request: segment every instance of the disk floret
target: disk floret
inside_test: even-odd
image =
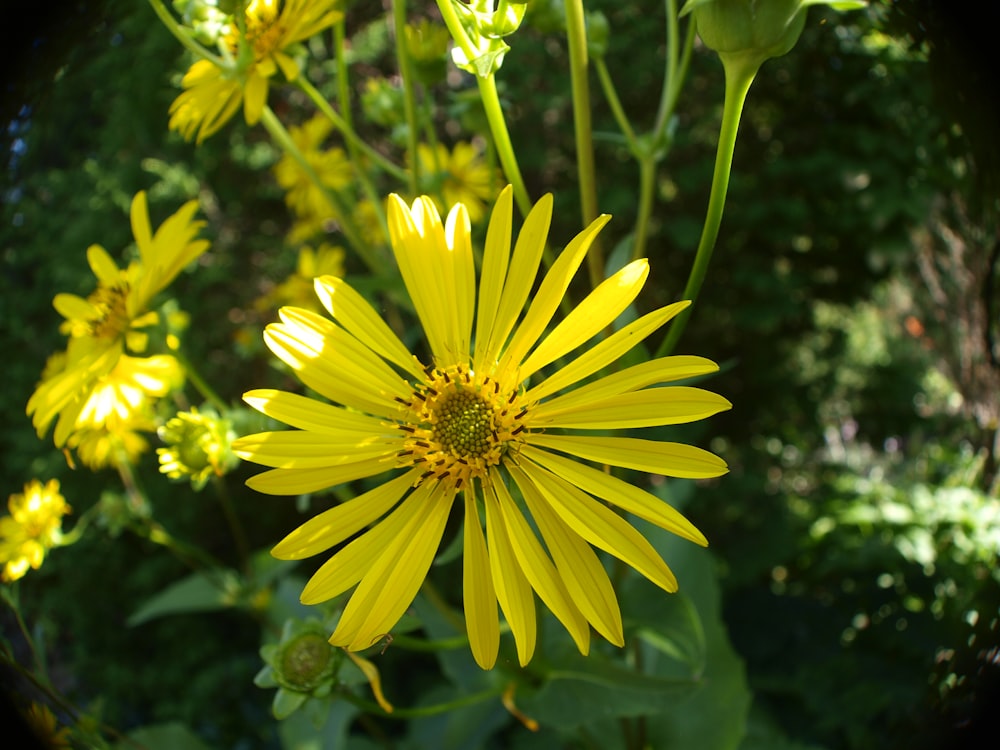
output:
[[[521,402],[517,389],[504,388],[499,381],[488,375],[479,375],[465,366],[459,365],[444,369],[430,369],[426,380],[414,388],[413,395],[405,405],[406,415],[398,427],[408,435],[398,456],[404,465],[426,464],[427,469],[419,481],[434,479],[447,482],[458,491],[473,477],[485,478],[488,468],[497,465],[506,451],[517,448],[524,430],[523,420],[528,410]]]

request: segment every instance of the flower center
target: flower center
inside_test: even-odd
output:
[[[525,431],[524,418],[529,410],[521,402],[517,390],[503,388],[500,382],[488,376],[481,376],[461,365],[429,372],[427,381],[416,387],[410,400],[404,403],[405,413],[398,427],[407,435],[398,457],[404,466],[427,466],[419,481],[445,481],[457,491],[473,477],[485,478],[489,467],[497,465],[506,451],[517,449],[523,438],[519,436]]]
[[[127,312],[127,299],[129,288],[128,283],[121,283],[111,287],[101,285],[88,297],[88,301],[93,307],[96,314],[87,321],[88,334],[97,338],[115,339],[128,329],[130,321]]]
[[[255,59],[259,61],[268,56],[278,49],[285,33],[284,26],[280,21],[280,14],[279,4],[273,0],[258,0],[248,7],[246,13],[246,37],[254,51]]]

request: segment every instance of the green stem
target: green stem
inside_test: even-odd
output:
[[[584,13],[582,0],[565,0],[564,4],[566,19],[574,119],[574,125],[582,224],[584,229],[597,217],[597,191],[589,93],[587,45]],[[591,288],[596,288],[604,278],[604,260],[598,237],[596,238],[587,254],[587,262]]]
[[[224,61],[218,56],[213,54],[193,39],[190,35],[176,20],[173,15],[163,4],[161,0],[149,0],[151,6],[161,21],[178,41],[187,49],[200,58],[208,60],[220,68],[225,67]]]
[[[243,525],[236,512],[226,484],[221,477],[215,476],[212,481],[235,543],[240,562],[240,566],[247,578],[251,576],[249,547]]]
[[[393,22],[395,33],[396,52],[403,88],[405,113],[408,126],[407,138],[409,158],[409,187],[411,198],[420,195],[420,166],[417,151],[419,131],[411,61],[407,49],[405,36],[406,18],[405,0],[392,0]]]
[[[368,158],[379,168],[402,183],[406,183],[409,178],[407,171],[397,166],[369,145],[355,133],[349,122],[334,110],[319,91],[310,83],[306,77],[299,75],[294,82],[310,99],[319,110],[329,119],[344,138],[345,142],[356,148]]]
[[[269,107],[265,105],[262,112],[261,121],[273,139],[288,155],[292,157],[317,189],[321,191],[329,201],[336,219],[344,236],[360,258],[376,275],[381,267],[378,260],[361,238],[351,213],[338,192],[327,187],[306,159],[285,128]]]
[[[405,719],[438,715],[447,713],[461,707],[483,702],[492,698],[501,697],[503,689],[491,689],[462,697],[449,702],[414,708],[394,708],[393,713],[388,713],[376,703],[360,698],[349,692],[345,692],[338,694],[352,704],[361,708],[367,713],[387,718],[398,719]]]
[[[694,262],[682,297],[694,302],[702,286],[718,235],[724,210],[739,124],[746,97],[759,65],[743,65],[724,62],[726,83],[724,105],[712,184],[705,221]],[[655,356],[662,357],[673,351],[685,328],[691,311],[690,307],[677,316]]]
[[[224,413],[229,407],[200,374],[183,352],[179,349],[172,352],[173,356],[178,360],[185,371],[187,377],[204,399],[210,403],[219,411]]]
[[[603,58],[599,57],[594,60],[595,68],[605,97],[615,119],[626,140],[631,151],[635,152],[637,145],[637,139],[618,96],[612,79]]]
[[[631,260],[636,260],[645,256],[645,248],[647,240],[649,221],[652,213],[655,183],[656,165],[658,160],[654,154],[642,154],[639,160],[640,177],[638,210],[635,227]]]

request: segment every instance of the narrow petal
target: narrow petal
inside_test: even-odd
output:
[[[632,322],[586,351],[569,363],[528,391],[527,397],[533,400],[537,400],[563,389],[585,378],[616,360],[635,346],[690,304],[684,301],[651,312]]]
[[[586,620],[567,590],[561,577],[511,496],[498,473],[494,470],[491,474],[491,480],[499,501],[499,507],[513,550],[526,577],[545,604],[567,629],[582,654],[586,655],[589,651],[590,630]],[[523,492],[524,487],[518,482]]]
[[[508,464],[511,473],[521,490],[527,506],[539,529],[556,565],[558,572],[572,600],[589,622],[608,640],[618,646],[622,646],[624,642],[621,614],[613,588],[603,565],[588,544],[565,524],[553,510],[530,478],[516,465]]]
[[[562,435],[550,435],[539,433],[529,433],[526,440],[530,444],[574,455],[599,463],[680,478],[700,479],[720,476],[728,471],[728,467],[722,459],[707,451],[681,443],[653,441],[633,438]]]
[[[60,293],[55,295],[53,302],[54,309],[67,320],[86,320],[95,316],[95,309],[93,305],[85,299],[74,294],[66,293]]]
[[[358,437],[352,434],[342,441],[327,433],[289,430],[259,433],[242,437],[232,443],[233,452],[242,459],[273,468],[290,469],[312,469],[356,463],[363,460],[391,457],[399,449],[400,439],[386,439],[376,436]]]
[[[246,485],[252,489],[265,494],[280,495],[300,495],[320,491],[347,482],[383,473],[393,467],[387,464],[384,456],[338,466],[306,469],[273,469],[257,475],[246,480]]]
[[[88,262],[94,274],[101,283],[107,286],[111,286],[118,282],[120,273],[119,269],[114,261],[104,248],[95,244],[88,247],[87,254]]]
[[[629,264],[604,281],[573,309],[545,338],[524,362],[519,370],[520,378],[527,378],[553,361],[576,348],[610,325],[634,300],[645,283],[649,270],[648,262],[643,258]]]
[[[356,585],[368,572],[383,553],[412,519],[422,510],[421,494],[415,497],[411,494],[381,521],[336,552],[318,569],[306,584],[300,597],[302,603],[310,605],[329,600]]]
[[[475,501],[475,493],[467,490],[463,493],[465,506],[463,568],[463,597],[467,631],[472,653],[478,665],[485,670],[492,669],[497,657],[500,637],[498,619],[496,594],[489,562],[489,557]]]
[[[518,561],[511,544],[493,482],[483,482],[490,565],[498,601],[514,637],[520,665],[525,666],[530,660],[534,652],[537,636],[534,600],[531,587]]]
[[[377,520],[394,506],[419,475],[417,471],[410,471],[315,516],[290,533],[272,549],[271,554],[278,559],[295,560],[307,558],[335,546]]]
[[[564,296],[569,284],[599,231],[611,219],[607,214],[600,216],[574,238],[555,261],[543,279],[524,318],[513,335],[498,369],[502,372],[517,367],[545,330]]]
[[[533,480],[552,508],[573,531],[595,546],[627,563],[652,582],[669,592],[677,591],[676,578],[649,542],[633,527],[606,506],[598,502],[584,492],[530,461],[525,460],[520,465],[528,476]]]
[[[152,243],[152,233],[148,213],[147,200],[145,191],[138,191],[133,199],[130,208],[130,217],[132,232],[139,250],[142,262],[149,262]]]
[[[719,366],[706,358],[688,355],[676,355],[643,362],[598,379],[548,401],[544,405],[546,409],[561,410],[601,401],[609,397],[638,390],[654,384],[674,381],[699,376],[717,371]],[[533,389],[529,395],[535,395]]]
[[[490,366],[498,360],[501,351],[522,310],[533,287],[545,246],[552,215],[553,199],[551,194],[546,194],[533,206],[519,232],[512,259],[509,265],[507,278],[503,280],[503,289],[498,307],[480,361],[485,366]],[[480,345],[477,340],[477,352]]]
[[[471,350],[471,336],[475,302],[476,286],[475,271],[471,241],[471,228],[468,210],[464,204],[457,203],[448,214],[445,231],[450,254],[449,272],[446,279],[454,307],[453,318],[456,341],[456,353],[465,358]]]
[[[258,122],[262,114],[267,98],[269,85],[267,77],[252,72],[248,77],[243,91],[244,103],[244,114],[246,123],[252,126]]]
[[[732,407],[731,403],[723,397],[704,389],[682,386],[671,386],[615,395],[598,401],[555,409],[551,404],[542,404],[532,410],[531,425],[581,429],[623,429],[686,423],[704,419]]]
[[[315,280],[315,289],[318,297],[331,316],[360,341],[384,359],[397,365],[417,378],[423,378],[424,374],[407,348],[366,300],[344,280],[333,276],[324,276]]]
[[[509,184],[499,195],[494,205],[487,231],[480,281],[476,325],[475,363],[483,362],[496,315],[499,309],[501,295],[510,257],[512,232],[512,213],[513,189]]]
[[[707,546],[707,541],[702,533],[678,511],[652,494],[609,474],[569,459],[529,446],[523,446],[521,454],[548,469],[568,482],[599,498],[671,532],[703,546]]]
[[[258,389],[245,392],[243,399],[248,405],[267,416],[298,429],[330,434],[357,433],[388,436],[393,433],[383,420],[304,396],[274,389]]]
[[[418,512],[390,544],[361,581],[348,603],[330,640],[335,645],[344,645],[355,651],[367,648],[392,629],[412,602],[426,575],[440,542],[454,497],[437,484],[427,493],[413,492],[419,499]]]

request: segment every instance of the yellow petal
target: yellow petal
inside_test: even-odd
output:
[[[247,79],[244,89],[244,112],[246,123],[252,126],[258,122],[265,106],[268,92],[268,78],[258,74],[251,74]]]
[[[540,405],[532,410],[531,426],[546,426],[577,429],[623,429],[686,423],[704,419],[732,407],[731,403],[723,397],[704,389],[682,386],[652,388],[630,393],[618,394],[598,401],[560,408],[554,408],[551,403]]]
[[[632,322],[586,351],[568,364],[562,367],[551,376],[529,390],[526,396],[533,401],[556,392],[590,375],[616,360],[639,343],[691,303],[684,301],[651,312]]]
[[[318,297],[331,316],[360,341],[382,357],[402,368],[418,379],[422,379],[425,375],[407,348],[366,300],[344,280],[333,276],[323,276],[315,280],[315,289]]]
[[[511,464],[509,468],[521,490],[528,508],[538,527],[571,599],[590,623],[608,640],[618,646],[625,645],[620,611],[614,591],[605,569],[595,553],[584,540],[567,526],[551,508],[531,479],[516,465]]]
[[[537,634],[534,601],[531,587],[516,557],[510,541],[496,492],[497,484],[491,481],[483,482],[490,565],[498,601],[515,640],[520,665],[525,666],[530,660],[534,652]]]
[[[387,439],[376,436],[348,436],[341,440],[326,433],[290,430],[259,433],[241,437],[232,443],[233,452],[242,459],[273,468],[296,469],[309,469],[343,465],[380,457],[391,457],[398,451],[402,443],[401,438]]]
[[[527,378],[543,367],[581,345],[606,328],[632,303],[642,288],[648,275],[648,263],[644,258],[629,264],[604,281],[573,309],[546,337],[524,362],[519,370],[520,378]]]
[[[272,549],[271,554],[278,559],[295,560],[307,558],[338,544],[375,521],[390,510],[399,500],[419,473],[411,470],[346,502],[331,508],[315,516],[290,533]]]
[[[413,494],[419,501],[417,513],[384,552],[361,581],[346,607],[330,642],[336,645],[344,645],[355,651],[367,648],[392,629],[411,603],[424,579],[439,545],[454,497],[439,484],[422,494],[419,487]]]
[[[586,655],[589,651],[590,630],[586,620],[570,596],[555,567],[510,495],[499,474],[494,470],[490,475],[499,501],[500,511],[513,549],[522,570],[534,589],[545,604],[567,629],[582,654]],[[525,478],[516,474],[516,466],[507,464],[516,480]],[[519,480],[518,487],[524,488]]]
[[[370,684],[374,697],[381,708],[388,713],[392,713],[394,709],[392,705],[385,698],[382,690],[379,672],[373,663],[345,649],[344,651],[348,657],[362,672]]]
[[[507,279],[499,279],[504,284],[499,305],[480,360],[484,367],[493,365],[497,360],[510,332],[513,328],[533,287],[544,249],[552,215],[553,199],[551,194],[545,194],[532,208],[521,227],[507,273]],[[495,252],[509,251],[509,246],[502,248],[498,245]]]
[[[590,543],[628,564],[652,582],[669,592],[677,591],[676,578],[649,542],[633,527],[614,512],[577,488],[530,461],[525,460],[520,464],[525,473],[533,480],[552,508],[571,529]]]
[[[89,247],[87,251],[88,262],[93,272],[99,281],[106,286],[113,286],[119,282],[120,273],[119,269],[114,261],[104,248],[99,245],[94,244]]]
[[[85,299],[74,294],[64,293],[58,293],[53,300],[53,306],[58,313],[68,320],[87,320],[95,316],[96,311],[93,305]]]
[[[633,438],[562,435],[550,435],[528,432],[526,438],[530,444],[574,455],[599,463],[680,478],[700,479],[720,476],[728,471],[728,467],[722,459],[707,451],[681,443],[654,441]]]
[[[599,231],[610,220],[610,216],[605,214],[596,219],[573,239],[556,260],[546,274],[525,316],[512,337],[498,369],[502,371],[517,367],[545,330],[564,296],[569,284]]]
[[[487,231],[479,289],[479,295],[476,322],[476,332],[475,363],[483,362],[496,314],[500,305],[500,298],[510,256],[512,231],[512,186],[508,185],[499,195],[494,205]]]
[[[476,505],[474,492],[464,491],[465,513],[464,528],[463,577],[463,597],[467,631],[472,653],[478,665],[485,670],[493,669],[497,656],[499,645],[499,630],[496,594],[491,573],[488,553]]]
[[[322,402],[305,396],[273,389],[257,389],[244,393],[243,400],[251,407],[272,418],[298,429],[330,434],[357,433],[373,435],[391,435],[383,420]]]
[[[680,513],[668,504],[655,496],[612,475],[558,455],[529,446],[523,446],[521,454],[548,469],[570,483],[595,496],[615,505],[624,510],[702,546],[707,546],[707,541],[702,533]]]
[[[471,226],[467,207],[461,203],[456,203],[448,214],[445,231],[448,246],[451,250],[445,279],[450,291],[448,298],[453,307],[453,319],[456,341],[456,352],[464,359],[471,350],[471,335],[475,304],[476,282],[471,240]]]
[[[706,358],[688,355],[675,355],[640,363],[581,386],[544,403],[545,408],[555,411],[601,401],[612,396],[637,390],[650,385],[704,375],[718,370],[718,366]],[[534,396],[535,388],[528,395]]]
[[[337,466],[306,469],[273,469],[257,475],[246,480],[246,485],[252,489],[265,494],[280,495],[297,495],[310,493],[336,486],[342,483],[383,473],[391,468],[382,457]]]
[[[132,231],[143,262],[148,261],[152,244],[152,235],[148,212],[146,195],[145,191],[139,191],[133,198],[130,208],[130,218]]]

